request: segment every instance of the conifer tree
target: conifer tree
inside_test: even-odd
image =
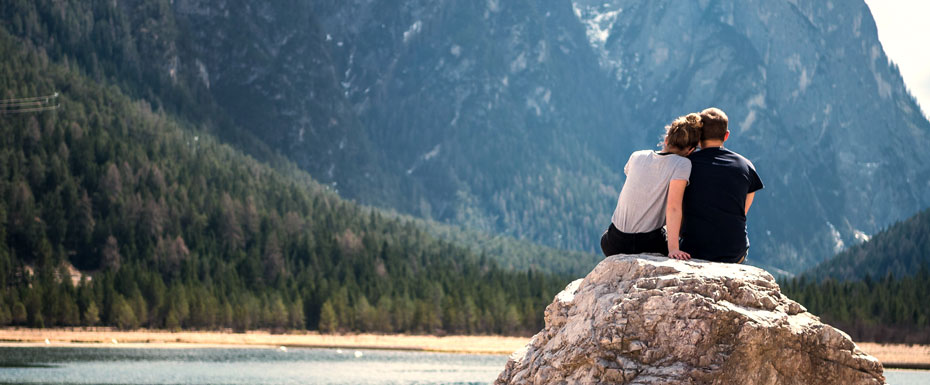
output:
[[[340,329],[337,317],[332,304],[328,299],[321,307],[320,319],[318,327],[319,330],[324,333],[334,333]]]

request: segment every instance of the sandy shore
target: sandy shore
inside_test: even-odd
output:
[[[292,334],[272,334],[260,331],[241,333],[211,332],[173,332],[154,330],[121,331],[108,328],[52,329],[24,329],[0,328],[0,346],[57,346],[175,348],[200,347],[252,347],[263,348],[284,346],[291,347],[303,347],[408,350],[482,354],[509,354],[526,344],[529,338],[497,336],[452,336],[356,334],[334,335],[314,333]]]
[[[887,368],[930,369],[930,345],[881,344],[873,343],[857,343],[860,349],[870,354],[878,359]]]
[[[243,333],[205,332],[172,332],[152,330],[121,331],[107,328],[45,329],[0,328],[0,346],[62,346],[172,348],[207,347],[249,347],[264,348],[284,346],[291,347],[318,347],[356,349],[385,349],[484,354],[509,354],[528,343],[528,338],[497,336],[449,336],[356,334],[338,335],[323,335],[316,333],[290,334],[274,334],[258,331]],[[859,343],[860,349],[878,358],[888,368],[930,368],[930,346],[893,344]]]

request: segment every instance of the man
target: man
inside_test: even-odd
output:
[[[752,163],[742,156],[723,147],[730,135],[726,113],[717,108],[708,108],[700,113],[703,126],[699,150],[688,156],[692,164],[690,184],[685,191],[683,201],[683,217],[681,250],[688,253],[693,257],[716,262],[742,263],[748,254],[749,242],[746,227],[746,216],[751,205],[756,191],[762,189],[763,185]]]

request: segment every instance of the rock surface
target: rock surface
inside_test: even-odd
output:
[[[799,304],[782,295],[773,277],[763,270],[750,266],[693,261],[685,262],[647,255],[620,255],[606,258],[586,277],[570,283],[545,310],[545,329],[534,336],[528,345],[511,356],[495,384],[856,384],[884,384],[883,367],[879,361],[861,351],[845,333],[823,323]]]

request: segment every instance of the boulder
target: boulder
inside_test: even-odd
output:
[[[884,384],[883,367],[877,359],[862,352],[846,333],[823,323],[798,303],[784,296],[772,275],[757,267],[692,260],[687,262],[649,255],[617,255],[605,259],[586,277],[570,283],[545,310],[545,327],[523,348],[512,354],[495,384]]]

